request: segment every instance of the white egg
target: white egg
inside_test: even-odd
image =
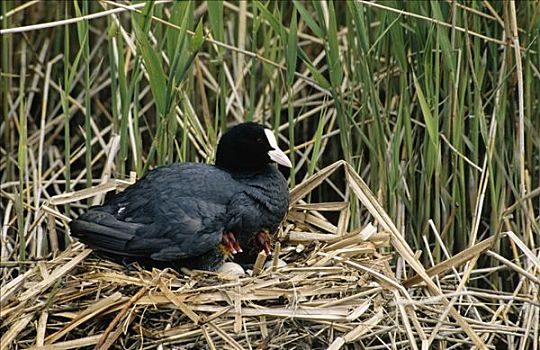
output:
[[[235,277],[244,276],[245,272],[243,268],[239,264],[232,262],[225,262],[217,271],[222,274],[230,276],[237,276]]]
[[[277,264],[277,268],[280,268],[286,266],[287,264],[284,260],[280,259],[278,259]],[[273,266],[273,261],[267,261],[264,266],[264,269],[266,269]]]

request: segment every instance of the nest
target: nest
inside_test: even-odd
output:
[[[322,250],[319,244],[310,245],[302,251],[294,247],[285,247],[281,254],[286,266],[276,268],[269,266],[256,276],[237,277],[226,274],[194,271],[188,276],[169,269],[149,271],[145,270],[127,271],[125,266],[98,259],[80,244],[76,244],[51,261],[35,266],[24,275],[24,286],[3,310],[3,316],[17,322],[20,332],[17,337],[21,348],[34,345],[36,334],[28,324],[32,319],[38,320],[38,341],[41,336],[44,344],[53,344],[58,348],[75,348],[91,345],[113,343],[124,348],[173,344],[181,348],[242,349],[253,347],[267,348],[304,344],[305,348],[324,348],[332,334],[351,333],[348,340],[354,340],[369,331],[366,321],[376,326],[385,315],[384,308],[390,298],[364,269],[376,271],[382,274],[391,273],[387,268],[386,257],[373,255],[379,241],[358,242],[351,238],[351,244],[338,249],[351,251],[354,260],[364,260],[356,267],[329,263],[338,250]]]
[[[193,271],[186,275],[170,269],[158,270],[128,269],[124,266],[99,258],[80,243],[75,243],[51,260],[39,262],[25,272],[2,286],[2,348],[70,349],[91,346],[97,349],[117,348],[134,349],[163,348],[189,349],[309,349],[372,348],[415,348],[420,340],[468,347],[478,343],[482,348],[483,340],[473,338],[479,332],[495,332],[489,326],[490,311],[486,313],[485,322],[478,320],[471,326],[442,293],[443,288],[438,286],[434,289],[426,273],[411,256],[411,252],[357,174],[345,162],[339,162],[320,171],[291,192],[292,206],[288,219],[279,233],[275,255],[264,265],[259,260],[251,274],[240,276],[216,272]],[[344,167],[350,189],[367,208],[378,223],[347,231],[350,212],[348,203],[306,203],[301,200],[339,167]],[[405,282],[418,287],[407,290],[397,280],[391,266],[391,245],[419,274]],[[339,211],[340,217],[336,227],[320,213],[325,210]],[[433,296],[422,308],[415,307],[411,291],[422,298]],[[438,337],[429,340],[423,330],[428,327],[437,330]],[[78,193],[69,198],[63,197],[57,201],[79,200],[82,195]],[[452,316],[452,322],[440,321],[441,313]],[[449,288],[456,283],[453,279],[442,284]]]

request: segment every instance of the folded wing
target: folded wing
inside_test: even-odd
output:
[[[223,231],[230,219],[227,210],[227,205],[238,189],[235,189],[236,182],[225,172],[213,166],[190,163],[185,163],[153,170],[144,178],[124,191],[116,195],[105,205],[92,208],[70,224],[72,234],[95,249],[122,256],[149,258],[160,261],[173,261],[200,255],[214,249],[221,241]]]

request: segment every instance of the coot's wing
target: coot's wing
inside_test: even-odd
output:
[[[96,249],[123,256],[140,257],[149,258],[160,261],[172,261],[202,254],[217,246],[221,240],[226,207],[190,198],[178,198],[178,202],[171,203],[164,197],[163,202],[163,212],[151,217],[142,212],[141,222],[133,222],[121,220],[118,216],[106,211],[107,207],[101,207],[90,210],[74,221],[70,225],[72,232],[84,242]]]
[[[215,167],[201,164],[184,163],[156,169],[148,173],[146,177],[115,196],[105,205],[92,208],[70,224],[72,232],[84,242],[97,249],[122,256],[142,257],[162,261],[172,261],[200,255],[213,249],[221,242],[222,234],[227,222],[227,203],[233,195],[235,181],[225,172]]]

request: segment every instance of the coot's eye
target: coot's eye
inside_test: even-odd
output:
[[[262,143],[263,139],[261,138],[257,138],[256,141],[258,143]]]

